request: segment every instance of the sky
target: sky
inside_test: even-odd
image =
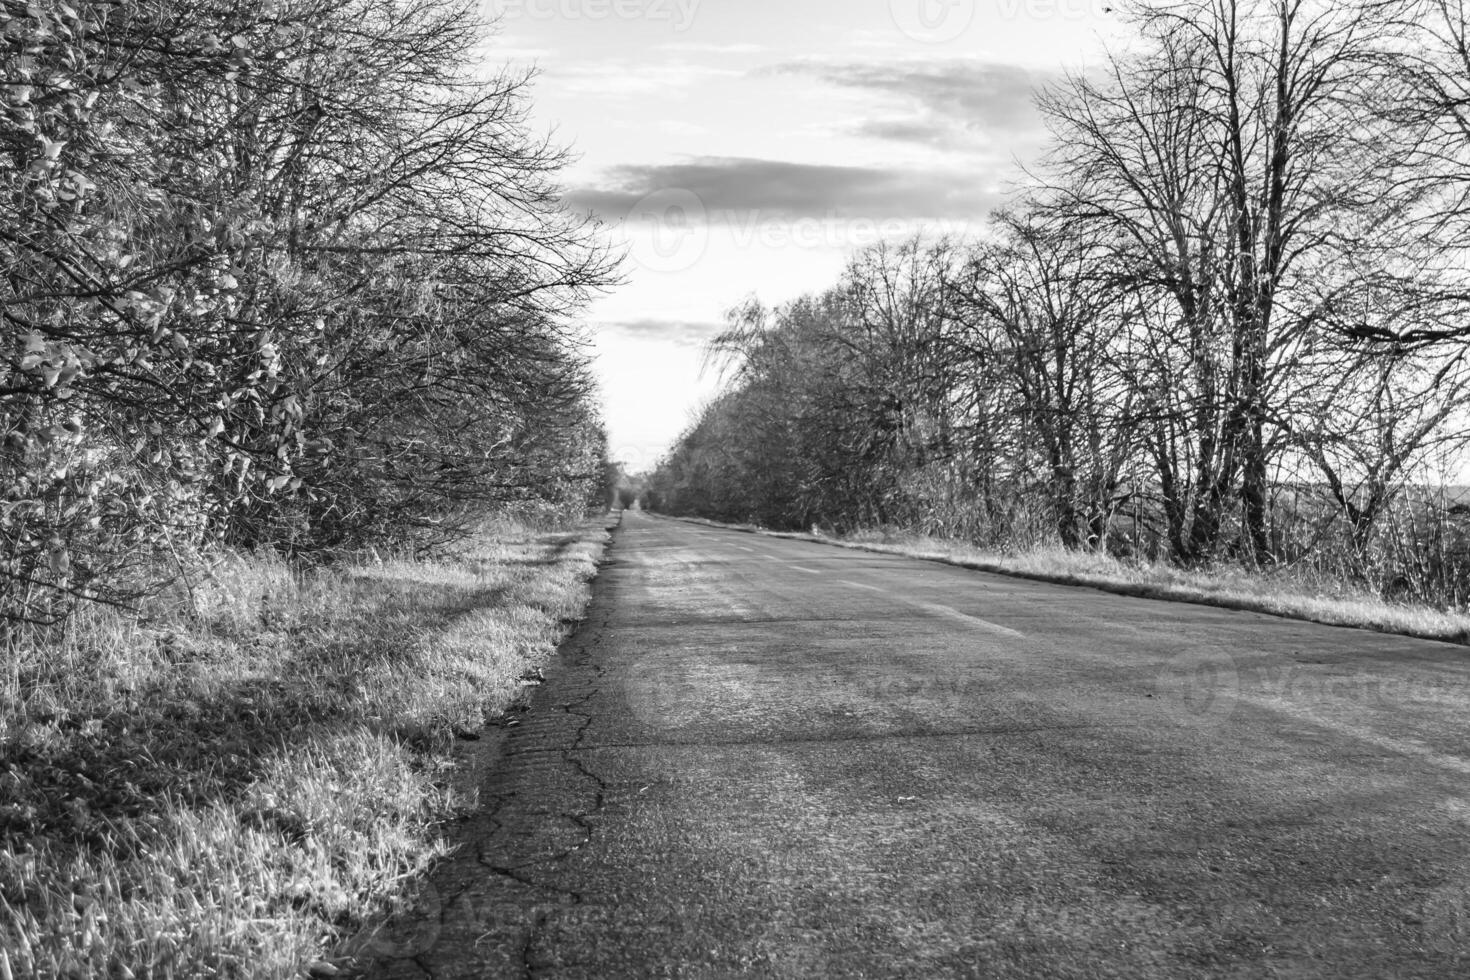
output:
[[[703,344],[722,328],[724,313],[751,295],[772,306],[835,284],[849,255],[867,245],[924,232],[969,235],[1023,178],[1022,165],[1036,160],[1046,135],[1030,98],[1036,87],[1100,63],[1105,48],[1118,46],[1124,33],[1105,0],[483,0],[498,27],[485,52],[487,63],[535,67],[529,124],[574,153],[561,179],[569,207],[598,216],[608,240],[623,252],[623,285],[596,299],[587,312],[613,456],[634,472],[650,469],[720,384],[717,372],[704,370]]]

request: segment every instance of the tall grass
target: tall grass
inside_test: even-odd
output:
[[[397,906],[413,882],[443,850],[436,828],[469,801],[454,797],[450,749],[457,735],[469,737],[516,698],[524,674],[547,660],[583,608],[607,533],[601,521],[558,532],[502,524],[453,559],[425,562],[395,559],[300,573],[273,559],[230,555],[181,595],[156,601],[142,618],[94,608],[83,612],[63,637],[34,635],[11,644],[0,680],[0,980],[16,977],[292,977],[320,962],[343,936]]]

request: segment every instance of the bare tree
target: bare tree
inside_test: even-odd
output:
[[[1273,446],[1281,445],[1277,406],[1270,403],[1295,332],[1311,327],[1311,317],[1284,315],[1280,300],[1319,254],[1329,253],[1343,218],[1380,206],[1389,166],[1380,137],[1384,123],[1370,108],[1367,90],[1380,63],[1385,3],[1323,4],[1294,0],[1192,0],[1132,9],[1147,46],[1140,55],[1115,58],[1104,82],[1077,78],[1042,100],[1057,135],[1054,189],[1078,218],[1101,223],[1125,250],[1120,273],[1138,289],[1156,289],[1163,304],[1152,323],[1171,326],[1188,352],[1189,376],[1188,477],[1176,458],[1159,460],[1173,513],[1188,514],[1189,529],[1175,528],[1177,558],[1205,560],[1219,548],[1228,497],[1239,496],[1243,552],[1260,561],[1272,556],[1267,535],[1267,477]]]
[[[1107,270],[1107,256],[1090,227],[1050,221],[1042,210],[998,214],[995,241],[977,246],[971,259],[967,284],[959,300],[968,311],[967,347],[971,357],[999,365],[1001,379],[1015,390],[1022,443],[1039,451],[1048,501],[1059,540],[1067,547],[1104,547],[1126,467],[1133,457],[1133,398],[1115,364],[1118,338],[1127,332],[1130,301]]]

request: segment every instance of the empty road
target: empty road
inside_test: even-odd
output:
[[[628,512],[613,544],[586,622],[565,647],[517,725],[509,728],[458,851],[439,868],[417,914],[375,938],[377,977],[1038,977],[1456,977],[1470,976],[1470,655],[1461,647],[1005,578],[924,562],[716,529]]]

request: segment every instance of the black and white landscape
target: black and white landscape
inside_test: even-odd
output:
[[[0,0],[0,977],[1462,977],[1470,960],[1470,349],[1470,10],[1459,0],[344,0]]]

